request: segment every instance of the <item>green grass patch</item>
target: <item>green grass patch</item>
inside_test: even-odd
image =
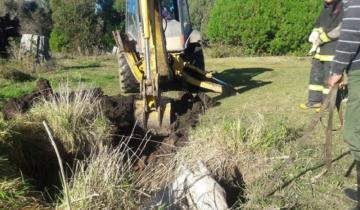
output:
[[[6,158],[0,156],[0,209],[21,209],[26,207],[29,208],[42,208],[38,200],[41,195],[33,190],[33,186],[29,184],[18,170],[12,165],[10,163]]]
[[[0,69],[0,111],[3,106],[5,101],[11,98],[15,98],[33,91],[36,86],[36,82],[35,79],[40,78],[48,79],[55,90],[59,89],[62,84],[67,83],[69,87],[77,87],[79,84],[96,87],[101,87],[105,93],[105,94],[114,95],[119,93],[119,88],[117,74],[117,62],[115,57],[111,56],[105,56],[103,57],[83,57],[78,59],[64,58],[56,60],[56,66],[50,71],[41,71],[30,74],[24,73],[25,71],[20,63],[16,61],[3,61],[4,63]]]

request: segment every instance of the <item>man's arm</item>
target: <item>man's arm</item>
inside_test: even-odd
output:
[[[335,40],[339,38],[340,37],[340,33],[342,24],[341,22],[339,25],[328,33],[327,34],[327,35],[330,39]]]
[[[360,1],[353,1],[357,3],[351,3],[347,9],[345,16],[343,19],[342,27],[336,50],[336,55],[332,64],[331,73],[336,74],[342,74],[344,71],[350,64],[354,58],[358,51],[360,44]]]

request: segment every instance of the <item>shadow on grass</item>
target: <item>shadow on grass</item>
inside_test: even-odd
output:
[[[0,94],[0,111],[2,111],[4,104],[7,99],[6,97]]]
[[[80,65],[64,66],[60,69],[65,70],[75,70],[91,68],[96,68],[103,67],[100,64],[96,63],[90,63],[88,64]]]
[[[35,78],[29,74],[23,72],[16,69],[6,68],[0,70],[0,78],[7,80],[10,80],[14,82],[26,82],[33,81],[37,78]]]
[[[223,72],[216,73],[214,76],[218,79],[219,79],[227,83],[232,86],[236,89],[236,93],[225,93],[216,97],[216,100],[220,100],[238,93],[240,94],[250,90],[258,88],[273,83],[269,81],[254,80],[253,78],[263,73],[273,71],[273,69],[265,68],[245,68],[241,69],[235,68],[231,68],[233,69],[228,69],[223,71]]]

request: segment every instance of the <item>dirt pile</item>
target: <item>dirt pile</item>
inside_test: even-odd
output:
[[[116,96],[108,96],[104,95],[102,96],[101,97],[101,102],[104,115],[110,120],[113,125],[117,127],[117,133],[122,133],[125,135],[129,132],[125,132],[129,130],[131,131],[135,122],[134,115],[133,116],[134,110],[134,97],[132,96],[124,96],[120,95]]]
[[[53,93],[52,89],[48,80],[40,79],[37,83],[37,88],[32,93],[28,94],[22,96],[17,98],[11,99],[6,102],[2,111],[4,115],[4,120],[8,120],[14,117],[18,113],[24,113],[31,109],[34,103],[35,103],[40,99],[43,97],[47,98],[48,97],[53,94]]]

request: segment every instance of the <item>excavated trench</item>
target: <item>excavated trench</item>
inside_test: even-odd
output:
[[[170,128],[170,136],[163,136],[150,133],[135,125],[136,121],[133,114],[134,110],[134,96],[101,96],[103,112],[106,116],[116,128],[114,131],[114,144],[119,143],[127,137],[132,136],[135,141],[130,141],[128,146],[139,153],[135,155],[140,158],[137,162],[135,169],[138,170],[142,170],[148,163],[156,161],[161,161],[161,158],[156,158],[163,155],[167,155],[173,153],[175,148],[184,144],[187,140],[187,129],[196,125],[198,120],[199,115],[203,114],[208,108],[214,105],[214,102],[207,95],[200,93],[194,96],[190,93],[186,92],[182,92],[177,99],[172,99],[172,106],[173,114],[172,119],[175,119]],[[144,142],[149,134],[152,140],[145,143]],[[139,151],[138,147],[143,147]]]
[[[194,95],[188,92],[181,92],[176,100],[171,98],[174,122],[170,126],[171,131],[169,136],[160,136],[152,135],[150,140],[145,145],[143,140],[149,134],[144,130],[135,125],[136,121],[134,118],[134,102],[135,96],[110,96],[104,95],[101,89],[95,89],[96,97],[101,99],[102,107],[104,115],[109,119],[114,128],[112,132],[112,141],[115,146],[119,144],[130,136],[134,139],[129,141],[128,145],[133,151],[137,152],[136,157],[140,157],[136,161],[134,170],[142,170],[149,164],[159,164],[169,160],[165,158],[177,151],[175,149],[183,146],[188,140],[187,132],[189,128],[197,126],[199,116],[204,113],[209,108],[217,104],[212,99],[205,94],[201,93]],[[41,190],[45,189],[49,192],[56,192],[56,190],[61,184],[58,174],[59,170],[54,152],[49,143],[46,135],[42,128],[35,129],[31,128],[27,129],[22,129],[15,138],[26,138],[26,141],[22,141],[14,146],[9,155],[11,160],[22,170],[24,174],[32,179],[34,184]],[[14,117],[16,113],[26,113],[42,97],[46,98],[53,94],[52,88],[47,80],[38,80],[37,89],[32,93],[13,99],[6,102],[3,111],[4,118],[8,120]],[[234,200],[238,195],[243,193],[241,189],[233,186],[238,185],[238,183],[230,183],[225,180],[219,180],[220,184],[233,196],[229,196],[228,204],[232,204],[237,200]],[[69,166],[73,165],[75,159],[85,158],[75,154],[69,154],[60,146],[60,150],[64,160]]]

